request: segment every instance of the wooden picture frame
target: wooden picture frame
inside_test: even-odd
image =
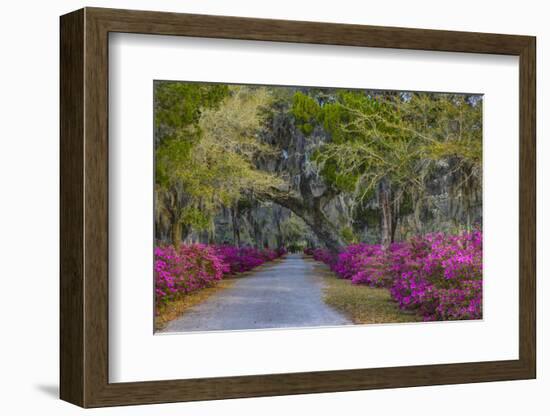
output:
[[[343,391],[370,389],[527,379],[536,378],[535,272],[536,192],[535,171],[536,41],[534,37],[509,35],[428,30],[184,14],[92,8],[86,8],[62,16],[60,21],[61,109],[61,158],[60,327],[60,395],[62,399],[83,407],[92,407]],[[507,55],[519,56],[520,75],[519,108],[520,131],[519,154],[520,165],[519,206],[519,359],[515,360],[348,370],[124,383],[109,383],[108,374],[108,100],[108,36],[110,32],[305,43]]]

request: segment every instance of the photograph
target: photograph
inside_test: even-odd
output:
[[[194,414],[217,405],[222,414],[243,413],[242,403],[250,403],[250,413],[275,414],[320,411],[323,415],[354,408],[387,412],[389,394],[393,412],[426,414],[426,401],[461,415],[473,401],[483,413],[514,414],[527,409],[536,414],[549,383],[540,383],[541,306],[540,279],[544,274],[544,227],[539,218],[546,201],[541,196],[540,130],[541,56],[550,27],[529,4],[505,10],[494,20],[494,8],[448,14],[433,8],[406,7],[407,3],[402,8],[382,3],[362,16],[360,1],[328,11],[293,3],[288,14],[279,0],[274,9],[243,7],[203,8],[144,5],[135,10],[96,6],[39,13],[31,26],[40,28],[14,43],[25,64],[44,56],[59,56],[51,64],[27,74],[6,86],[15,94],[5,102],[22,110],[22,119],[7,123],[22,150],[8,153],[9,180],[21,195],[4,206],[23,212],[50,201],[56,221],[18,221],[7,215],[14,281],[26,270],[35,277],[36,297],[8,296],[8,316],[33,325],[15,325],[16,349],[49,339],[32,365],[19,363],[10,352],[8,375],[34,383],[34,393],[27,388],[12,397],[13,409],[30,402],[48,408],[39,395],[72,414],[81,408],[152,409],[186,407]],[[54,96],[59,105],[40,105],[32,117],[20,88],[33,79],[33,103],[42,101],[36,87]],[[50,264],[57,283],[45,278],[48,272],[22,267],[31,258],[35,264]],[[39,244],[33,253],[27,236],[50,237],[57,244]],[[47,176],[46,160],[55,186],[39,182]],[[46,229],[22,233],[21,224]],[[471,400],[459,401],[467,389]],[[58,135],[56,147],[47,139]]]
[[[251,85],[154,80],[154,271],[155,333],[294,328],[482,319],[482,212],[482,118],[483,98],[481,94],[292,86]]]

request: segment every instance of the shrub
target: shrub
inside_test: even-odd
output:
[[[446,236],[442,234],[435,234],[412,240],[409,246],[408,261],[403,262],[390,290],[393,298],[397,301],[402,308],[416,310],[427,320],[472,319],[480,319],[482,315],[482,234],[478,231],[471,233],[454,236]]]
[[[228,272],[229,268],[215,252],[214,248],[203,244],[194,244],[192,245],[183,245],[177,250],[172,246],[162,246],[156,247],[154,251],[155,257],[154,272],[155,270],[155,291],[157,304],[173,299],[177,294],[184,293],[188,293],[210,285],[214,282],[222,279],[224,273]]]
[[[216,247],[216,252],[220,257],[229,267],[229,272],[232,274],[240,273],[248,271],[268,261],[274,260],[277,256],[277,253],[273,250],[266,249],[265,251],[250,247],[239,247],[224,245]]]
[[[315,259],[325,262],[341,278],[350,280],[354,284],[366,284],[373,287],[385,287],[389,289],[392,297],[402,309],[416,310],[425,320],[478,319],[482,316],[482,236],[480,231],[458,235],[433,234],[415,237],[406,242],[395,243],[385,250],[379,245],[358,244],[348,246],[336,255],[321,249],[314,250],[313,254]]]
[[[275,259],[287,253],[283,247],[276,250],[266,249],[262,250],[250,247],[216,246],[201,244],[194,244],[190,245],[183,245],[177,250],[170,245],[156,247],[154,251],[155,258],[154,265],[156,306],[168,301],[173,300],[176,296],[189,293],[212,285],[222,279],[224,275],[239,273],[250,270],[264,263]]]
[[[318,261],[322,261],[330,266],[334,263],[336,256],[335,254],[330,251],[326,249],[314,249],[312,253],[314,259]]]

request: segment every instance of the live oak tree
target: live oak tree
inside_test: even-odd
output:
[[[330,133],[331,139],[322,145],[315,155],[315,159],[325,180],[343,192],[352,193],[359,204],[367,200],[375,199],[381,215],[381,242],[386,247],[393,241],[402,203],[406,200],[411,200],[417,231],[422,232],[420,215],[425,201],[427,184],[442,164],[446,164],[451,173],[451,190],[458,194],[468,216],[467,227],[471,227],[470,212],[471,202],[480,188],[481,166],[481,120],[480,101],[464,95],[413,93],[393,93],[354,91],[342,91],[323,104],[304,94],[298,93],[294,98],[294,111],[305,134],[311,132],[313,124],[320,124]]]
[[[213,231],[215,215],[222,206],[235,207],[243,193],[263,190],[279,183],[275,176],[255,169],[252,161],[260,154],[268,154],[272,149],[256,140],[255,136],[261,125],[261,108],[269,104],[269,93],[264,89],[254,89],[196,84],[167,83],[158,85],[156,114],[157,128],[161,131],[156,153],[156,208],[158,224],[169,223],[171,243],[177,247],[192,231]]]
[[[169,237],[176,246],[180,243],[182,236],[188,233],[190,224],[204,222],[204,218],[198,213],[190,208],[191,203],[190,196],[187,192],[187,184],[175,171],[178,167],[187,165],[192,161],[193,149],[200,139],[201,133],[198,124],[203,109],[217,106],[228,93],[228,87],[221,85],[211,85],[163,81],[155,81],[154,86],[155,137],[155,222],[156,238],[161,238],[162,231],[168,231]]]

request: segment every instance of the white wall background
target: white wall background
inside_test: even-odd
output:
[[[319,415],[372,413],[417,415],[514,414],[544,415],[549,412],[550,361],[546,359],[544,348],[547,344],[548,330],[542,331],[549,311],[542,303],[550,298],[549,286],[543,280],[550,264],[543,251],[550,236],[550,227],[541,214],[550,208],[547,192],[542,191],[550,171],[542,165],[550,162],[550,147],[545,141],[543,126],[546,106],[550,101],[548,70],[544,63],[550,54],[550,29],[545,2],[533,0],[513,1],[487,1],[463,0],[456,4],[428,0],[379,2],[370,3],[353,0],[279,0],[275,1],[157,0],[84,1],[53,0],[46,2],[21,0],[3,4],[0,21],[2,59],[0,63],[0,176],[2,195],[0,207],[0,310],[2,337],[0,345],[0,408],[4,414],[44,414],[69,415],[84,412],[78,408],[58,400],[58,162],[58,123],[59,53],[58,16],[83,6],[96,6],[272,18],[536,35],[538,39],[538,202],[539,380],[296,396],[90,410],[88,414],[119,415],[188,415],[236,414],[243,415],[315,414]]]

